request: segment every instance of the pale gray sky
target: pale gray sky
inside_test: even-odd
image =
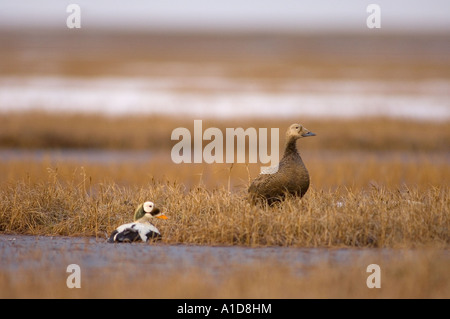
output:
[[[0,28],[5,29],[12,28],[35,27],[66,28],[66,7],[72,3],[80,4],[81,10],[81,18],[82,28],[136,29],[152,30],[161,29],[190,30],[260,30],[315,31],[345,31],[358,32],[367,30],[366,21],[369,14],[365,11],[369,4],[374,3],[381,6],[381,32],[397,32],[401,31],[420,32],[439,31],[450,32],[450,0],[284,0],[118,0],[0,0]]]

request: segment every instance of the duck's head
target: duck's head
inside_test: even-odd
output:
[[[292,124],[288,129],[286,133],[287,140],[293,139],[297,140],[297,139],[305,137],[316,136],[316,134],[310,131],[300,124]]]
[[[135,212],[134,219],[135,220],[137,220],[143,218],[144,216],[149,217],[153,217],[162,219],[166,219],[168,218],[165,214],[161,212],[159,208],[157,208],[153,202],[149,201],[148,201],[141,204],[139,205]]]

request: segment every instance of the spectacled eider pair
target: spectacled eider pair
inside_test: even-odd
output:
[[[167,219],[167,216],[162,213],[155,205],[153,202],[148,201],[138,206],[134,215],[134,222],[121,225],[117,229],[113,231],[108,240],[109,243],[129,243],[138,241],[147,242],[151,239],[156,240],[160,240],[162,237],[158,229],[149,221],[153,218]]]
[[[310,184],[309,174],[297,149],[296,142],[301,138],[316,136],[316,134],[310,131],[300,124],[292,124],[288,129],[286,133],[286,144],[284,154],[277,168],[274,172],[261,174],[253,181],[248,190],[253,203],[264,201],[271,205],[276,202],[284,200],[287,194],[302,197],[307,191]],[[111,235],[107,242],[113,243],[116,242],[131,242],[140,241],[147,242],[151,239],[162,239],[159,230],[149,221],[153,218],[167,219],[167,217],[156,208],[153,202],[148,201],[142,204],[136,209],[134,217],[134,222],[119,226]]]

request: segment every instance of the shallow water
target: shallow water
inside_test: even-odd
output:
[[[106,298],[139,298],[149,296],[153,298],[227,298],[264,296],[296,298],[311,296],[344,296],[354,289],[362,294],[357,293],[352,297],[373,298],[373,291],[366,290],[368,266],[375,264],[381,267],[383,274],[382,282],[387,284],[385,289],[379,291],[388,295],[391,290],[396,291],[399,282],[402,297],[405,290],[410,288],[417,275],[421,283],[425,282],[425,294],[437,291],[437,296],[447,296],[439,283],[445,280],[445,270],[450,260],[450,252],[446,250],[433,250],[431,255],[427,250],[413,249],[304,248],[286,247],[262,247],[177,245],[136,243],[130,244],[108,244],[106,240],[89,237],[55,237],[12,235],[0,235],[0,284],[2,296],[17,298]],[[439,285],[427,270],[430,258],[438,263]],[[81,289],[70,289],[72,275],[76,276]],[[300,288],[311,279],[314,284]],[[401,274],[398,281],[391,276]]]
[[[175,270],[199,268],[214,275],[232,267],[267,262],[274,262],[289,265],[313,266],[322,262],[341,264],[351,263],[356,257],[367,256],[373,259],[389,257],[395,255],[394,251],[381,249],[347,249],[272,247],[211,246],[152,244],[141,243],[125,244],[108,244],[105,239],[98,239],[91,237],[56,237],[17,235],[0,235],[0,271],[5,272],[12,272],[19,269],[27,271],[42,267],[50,262],[51,267],[59,270],[64,269],[70,264],[78,264],[83,269],[91,270],[120,268],[128,263],[133,264],[134,270],[138,268],[153,270]]]

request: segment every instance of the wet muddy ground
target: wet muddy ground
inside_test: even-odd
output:
[[[121,268],[126,264],[132,265],[132,269],[171,270],[179,271],[183,269],[194,268],[199,268],[206,272],[218,275],[225,269],[238,265],[261,263],[271,261],[283,264],[309,266],[325,262],[340,264],[351,264],[356,257],[366,256],[374,259],[395,256],[395,250],[373,249],[347,249],[272,247],[212,246],[178,245],[170,245],[159,243],[110,244],[103,239],[98,239],[91,237],[56,237],[17,235],[0,235],[0,269],[7,272],[19,269],[32,271],[49,262],[55,270],[65,269],[69,264],[77,264],[83,269],[95,270]]]
[[[82,265],[89,268],[111,267],[120,262],[140,260],[135,265],[155,268],[160,267],[164,269],[172,267],[202,267],[209,270],[209,265],[205,264],[206,258],[211,263],[223,265],[239,263],[243,264],[273,259],[291,263],[296,262],[311,264],[326,260],[338,262],[347,262],[354,254],[361,254],[360,250],[348,249],[291,248],[285,247],[260,247],[254,248],[238,246],[206,246],[184,245],[170,245],[159,243],[149,243],[115,244],[107,243],[105,239],[97,239],[93,237],[58,237],[15,235],[0,235],[0,250],[2,258],[0,262],[1,269],[33,268],[39,259],[26,259],[20,256],[25,255],[35,256],[39,252],[44,259],[50,259],[56,264],[63,264],[68,261]]]
[[[198,298],[392,298],[421,296],[426,298],[448,296],[448,269],[450,254],[448,250],[435,250],[431,253],[418,249],[367,249],[220,246],[174,245],[159,243],[108,244],[105,239],[82,237],[54,237],[2,234],[0,238],[0,298]],[[368,277],[367,267],[373,263],[381,266],[383,289],[370,289],[365,285]],[[78,281],[81,289],[68,287]],[[79,268],[76,280],[73,265]]]

